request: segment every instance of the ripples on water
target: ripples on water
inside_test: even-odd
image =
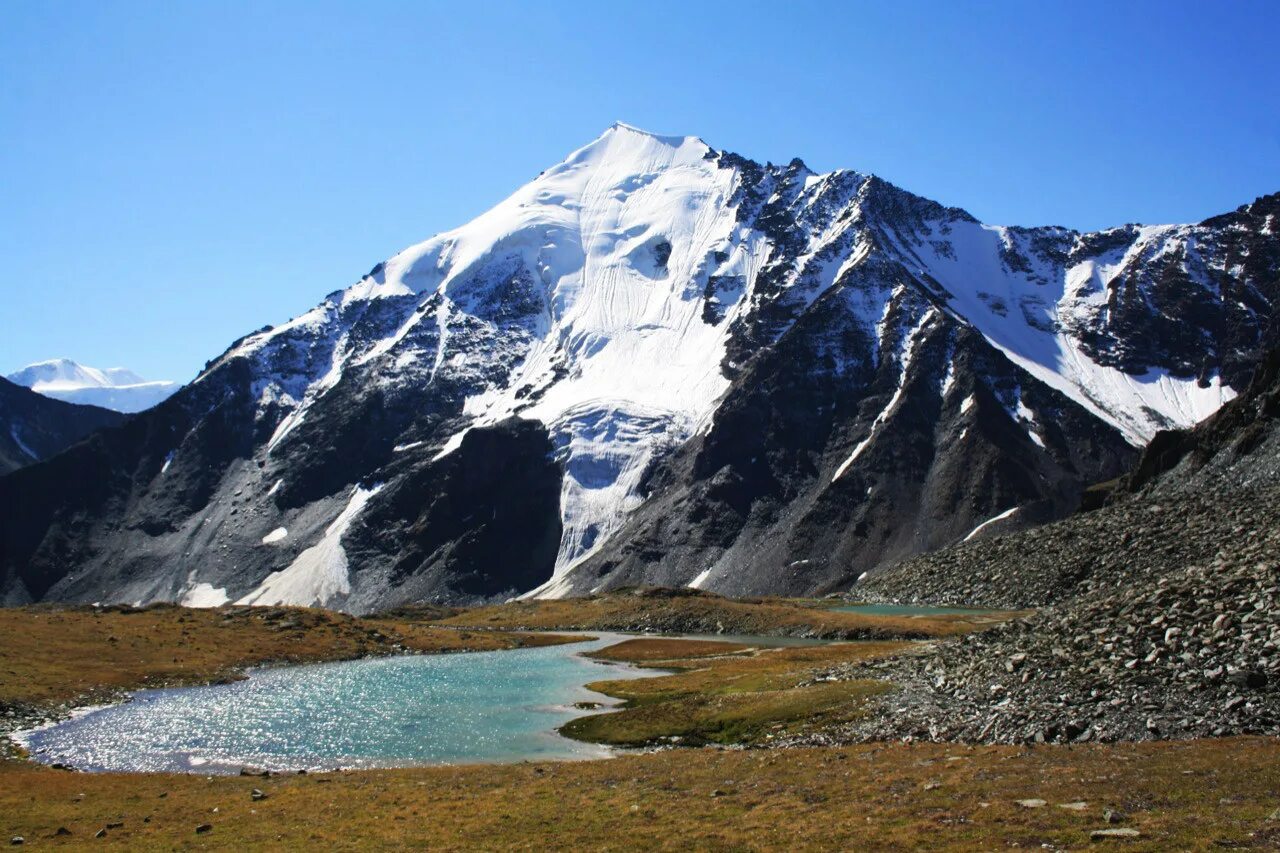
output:
[[[622,639],[612,636],[589,643],[495,652],[386,658],[262,670],[243,681],[217,686],[140,691],[131,702],[96,711],[21,738],[37,759],[92,770],[236,772],[243,765],[278,770],[586,757],[604,754],[601,748],[560,738],[553,729],[581,713],[570,706],[575,702],[603,700],[581,685],[594,680],[656,674],[589,661],[578,654]]]

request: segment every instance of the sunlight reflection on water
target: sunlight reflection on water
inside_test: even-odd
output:
[[[245,765],[274,770],[595,757],[607,753],[598,747],[561,738],[553,729],[582,713],[571,706],[576,701],[608,701],[582,686],[594,680],[656,674],[587,660],[579,654],[623,639],[603,636],[595,642],[508,651],[385,658],[254,671],[248,680],[217,686],[139,691],[131,702],[99,710],[55,726],[24,734],[22,740],[37,760],[91,770],[235,772]]]

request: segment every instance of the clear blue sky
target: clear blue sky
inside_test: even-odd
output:
[[[700,135],[714,146],[777,162],[799,156],[817,170],[845,167],[871,172],[991,222],[1096,228],[1129,222],[1195,221],[1280,188],[1280,3],[1170,2],[714,2],[322,2],[168,2],[12,0],[0,6],[0,370],[63,355],[97,366],[127,365],[150,377],[187,379],[239,335],[298,314],[406,245],[465,222],[619,119],[662,133]]]

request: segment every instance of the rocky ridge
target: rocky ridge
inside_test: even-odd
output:
[[[1280,527],[1280,350],[1274,350],[1262,362],[1244,395],[1192,430],[1159,433],[1130,473],[1105,487],[1106,505],[1033,530],[981,539],[910,559],[860,582],[849,595],[866,600],[1024,608],[1064,601],[1074,596],[1148,583],[1182,567],[1204,564]]]
[[[1179,567],[1208,563],[1233,541],[1280,527],[1280,488],[1256,486],[1232,489],[1224,487],[1166,496],[1161,500],[1127,502],[1023,532],[1000,536],[914,558],[856,585],[847,596],[860,601],[950,606],[978,606],[1017,610],[1064,602],[1078,595],[1106,589],[1119,589],[1152,582]]]
[[[1126,740],[1253,734],[1280,735],[1280,353],[1273,352],[1263,363],[1246,393],[1200,427],[1156,441],[1136,470],[1115,486],[1115,503],[1041,529],[973,544],[907,563],[868,586],[882,590],[920,589],[937,601],[975,595],[978,600],[1049,604],[1033,615],[983,634],[933,646],[914,656],[824,673],[823,678],[883,677],[901,686],[870,719],[838,733],[837,738],[919,737],[928,739],[996,742]]]

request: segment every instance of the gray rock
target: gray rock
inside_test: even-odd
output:
[[[1139,838],[1141,834],[1138,830],[1131,828],[1109,828],[1105,829],[1094,830],[1090,834],[1090,840],[1095,841],[1120,840],[1127,840]]]

